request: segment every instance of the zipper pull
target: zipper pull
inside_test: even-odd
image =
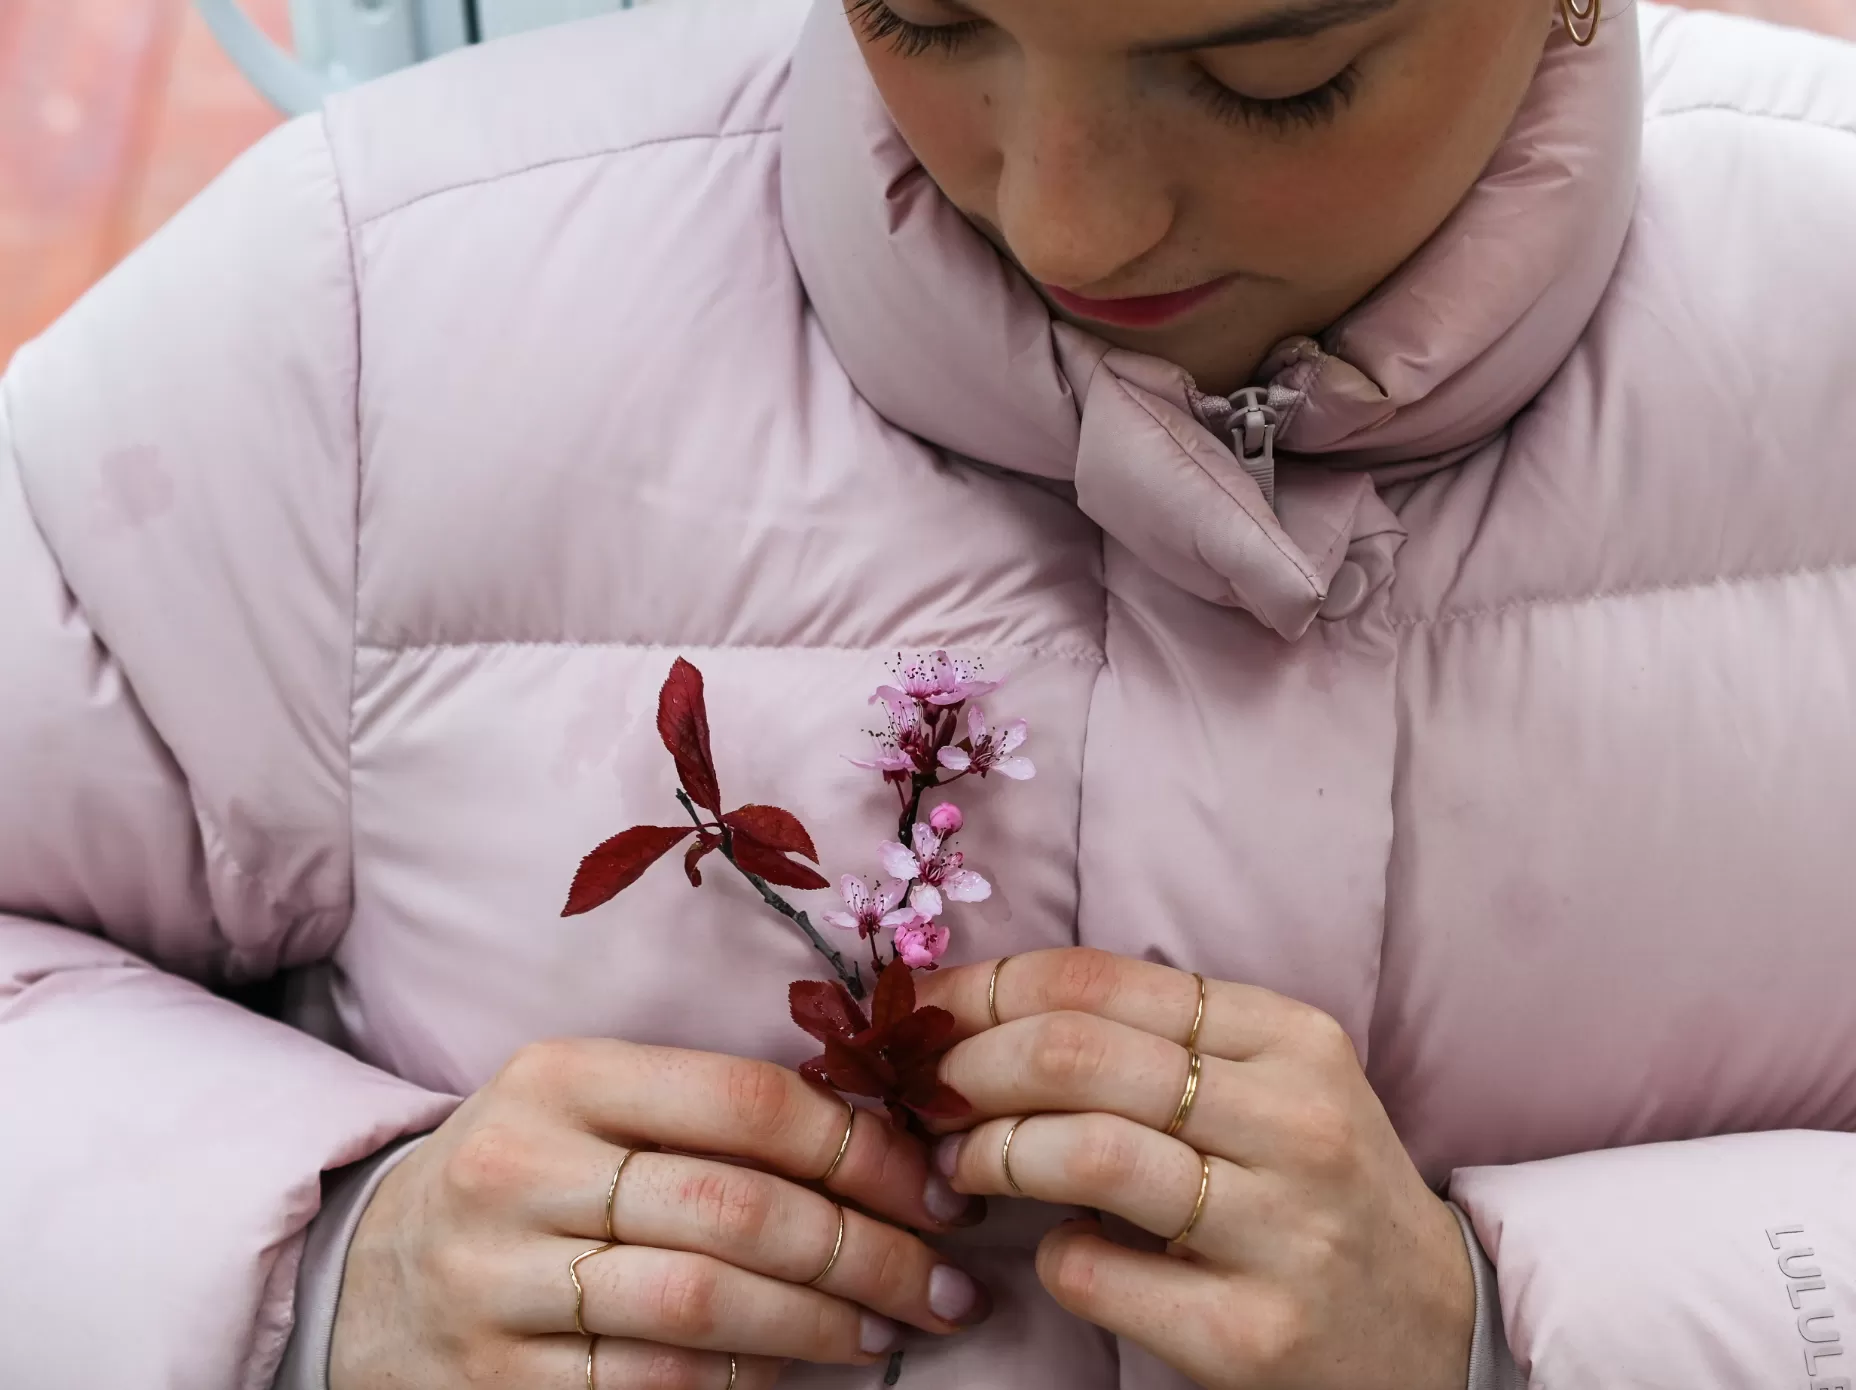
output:
[[[1267,388],[1249,387],[1225,397],[1217,396],[1197,396],[1192,402],[1195,413],[1204,425],[1230,447],[1246,473],[1258,486],[1267,503],[1274,509],[1276,485],[1275,443],[1281,415],[1270,403]]]

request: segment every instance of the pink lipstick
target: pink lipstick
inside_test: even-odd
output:
[[[1046,293],[1058,306],[1076,317],[1125,328],[1154,328],[1176,320],[1207,302],[1226,287],[1234,277],[1227,276],[1190,289],[1162,295],[1107,299],[1093,299],[1049,285],[1043,287]]]

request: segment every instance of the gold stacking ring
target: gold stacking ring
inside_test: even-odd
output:
[[[589,1344],[586,1363],[585,1374],[586,1390],[596,1390],[595,1377],[595,1357],[599,1336],[589,1334]]]
[[[583,1252],[570,1263],[570,1278],[574,1291],[574,1322],[576,1331],[582,1336],[592,1336],[583,1321],[584,1290],[578,1272],[579,1264],[592,1256],[613,1248],[613,1243],[608,1243]]]
[[[990,974],[987,997],[987,1006],[989,1018],[992,1026],[997,1027],[1002,1024],[996,1006],[996,993],[999,976],[1004,965],[1014,957],[1006,956],[999,959],[994,965]]]
[[[1189,1068],[1183,1092],[1170,1123],[1164,1132],[1169,1137],[1177,1135],[1186,1123],[1195,1103],[1202,1070],[1202,1055],[1195,1050],[1189,1053]]]
[[[818,1287],[831,1273],[839,1259],[845,1239],[846,1223],[846,1214],[843,1206],[835,1204],[837,1214],[837,1230],[833,1248],[827,1262],[817,1275],[806,1281],[804,1287]]]
[[[738,1359],[732,1353],[729,1358],[729,1377],[724,1390],[735,1390],[738,1376]]]
[[[850,1146],[858,1111],[854,1104],[847,1099],[845,1103],[847,1108],[847,1120],[841,1140],[833,1159],[824,1173],[817,1181],[820,1185],[828,1184],[844,1160]]]
[[[1197,1003],[1194,1017],[1185,1046],[1188,1051],[1196,1051],[1205,1013],[1207,989],[1206,977],[1194,971],[1193,977],[1197,983]]]
[[[615,1245],[621,1243],[615,1229],[615,1200],[621,1177],[630,1161],[639,1153],[649,1151],[650,1146],[640,1145],[627,1150],[620,1160],[610,1181],[605,1201],[606,1234],[608,1242]]]
[[[1211,1173],[1211,1166],[1209,1158],[1201,1153],[1201,1181],[1195,1205],[1189,1218],[1179,1233],[1172,1240],[1172,1244],[1183,1244],[1191,1234],[1200,1220],[1206,1204]]]
[[[1020,1196],[1025,1195],[1013,1173],[1010,1162],[1010,1152],[1013,1140],[1019,1128],[1028,1117],[1022,1117],[1013,1121],[1003,1139],[1001,1155],[1003,1173],[1011,1189]]]

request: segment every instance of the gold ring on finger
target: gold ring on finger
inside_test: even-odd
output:
[[[1184,1243],[1193,1232],[1200,1220],[1206,1205],[1211,1174],[1210,1157],[1200,1154],[1201,1180],[1196,1201],[1191,1214],[1184,1226],[1172,1240],[1172,1244],[1179,1245]]]
[[[847,1099],[845,1103],[847,1108],[847,1118],[841,1140],[834,1157],[822,1176],[816,1181],[821,1185],[828,1184],[844,1160],[850,1146],[858,1111],[854,1104]]]
[[[1194,972],[1193,977],[1197,983],[1197,1000],[1194,1018],[1185,1045],[1187,1051],[1196,1051],[1206,1009],[1207,983],[1203,974]]]
[[[615,1229],[615,1201],[621,1177],[630,1161],[639,1153],[650,1151],[650,1146],[640,1145],[627,1150],[618,1163],[608,1188],[605,1201],[606,1234],[608,1242],[615,1245],[621,1243]]]
[[[837,1214],[837,1229],[833,1247],[827,1262],[817,1275],[806,1281],[805,1287],[819,1287],[831,1273],[839,1259],[844,1244],[846,1227],[846,1213],[843,1206],[835,1204]]]
[[[1200,1053],[1193,1051],[1189,1053],[1189,1067],[1184,1089],[1171,1121],[1164,1132],[1169,1137],[1177,1135],[1185,1125],[1195,1104],[1201,1076],[1203,1060]]]
[[[579,1264],[592,1256],[614,1248],[611,1242],[583,1252],[570,1263],[570,1278],[574,1292],[574,1323],[576,1331],[582,1336],[592,1336],[583,1321],[584,1299],[584,1289],[578,1273]]]
[[[999,976],[1003,966],[1014,957],[1006,956],[996,961],[990,973],[987,994],[987,1010],[991,1025],[996,1028],[1002,1024],[997,1009],[996,995]]]
[[[1007,1182],[1013,1191],[1021,1196],[1026,1195],[1013,1174],[1010,1159],[1010,1154],[1013,1140],[1019,1128],[1028,1117],[1021,1117],[1013,1121],[1002,1141],[1001,1157],[1002,1169]]]
[[[729,1377],[724,1390],[735,1390],[738,1377],[738,1358],[733,1354],[729,1355]]]
[[[585,1372],[586,1390],[596,1390],[595,1375],[595,1357],[599,1336],[589,1334],[589,1342]]]

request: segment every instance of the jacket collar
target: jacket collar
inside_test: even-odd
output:
[[[1157,571],[1199,597],[1244,609],[1285,637],[1298,637],[1316,617],[1351,540],[1367,522],[1370,479],[1333,470],[1389,469],[1415,473],[1446,465],[1499,432],[1546,385],[1579,340],[1613,274],[1634,207],[1641,129],[1641,77],[1634,6],[1611,12],[1592,48],[1580,50],[1556,32],[1514,126],[1477,184],[1432,241],[1318,341],[1292,338],[1271,354],[1250,404],[1267,406],[1275,446],[1294,457],[1272,489],[1268,471],[1243,467],[1218,417],[1181,368],[1108,345],[1051,317],[1038,296],[941,195],[888,118],[837,0],[819,0],[795,52],[783,141],[782,194],[785,231],[815,314],[854,385],[886,419],[944,449],[997,467],[1074,482],[1080,507]]]

